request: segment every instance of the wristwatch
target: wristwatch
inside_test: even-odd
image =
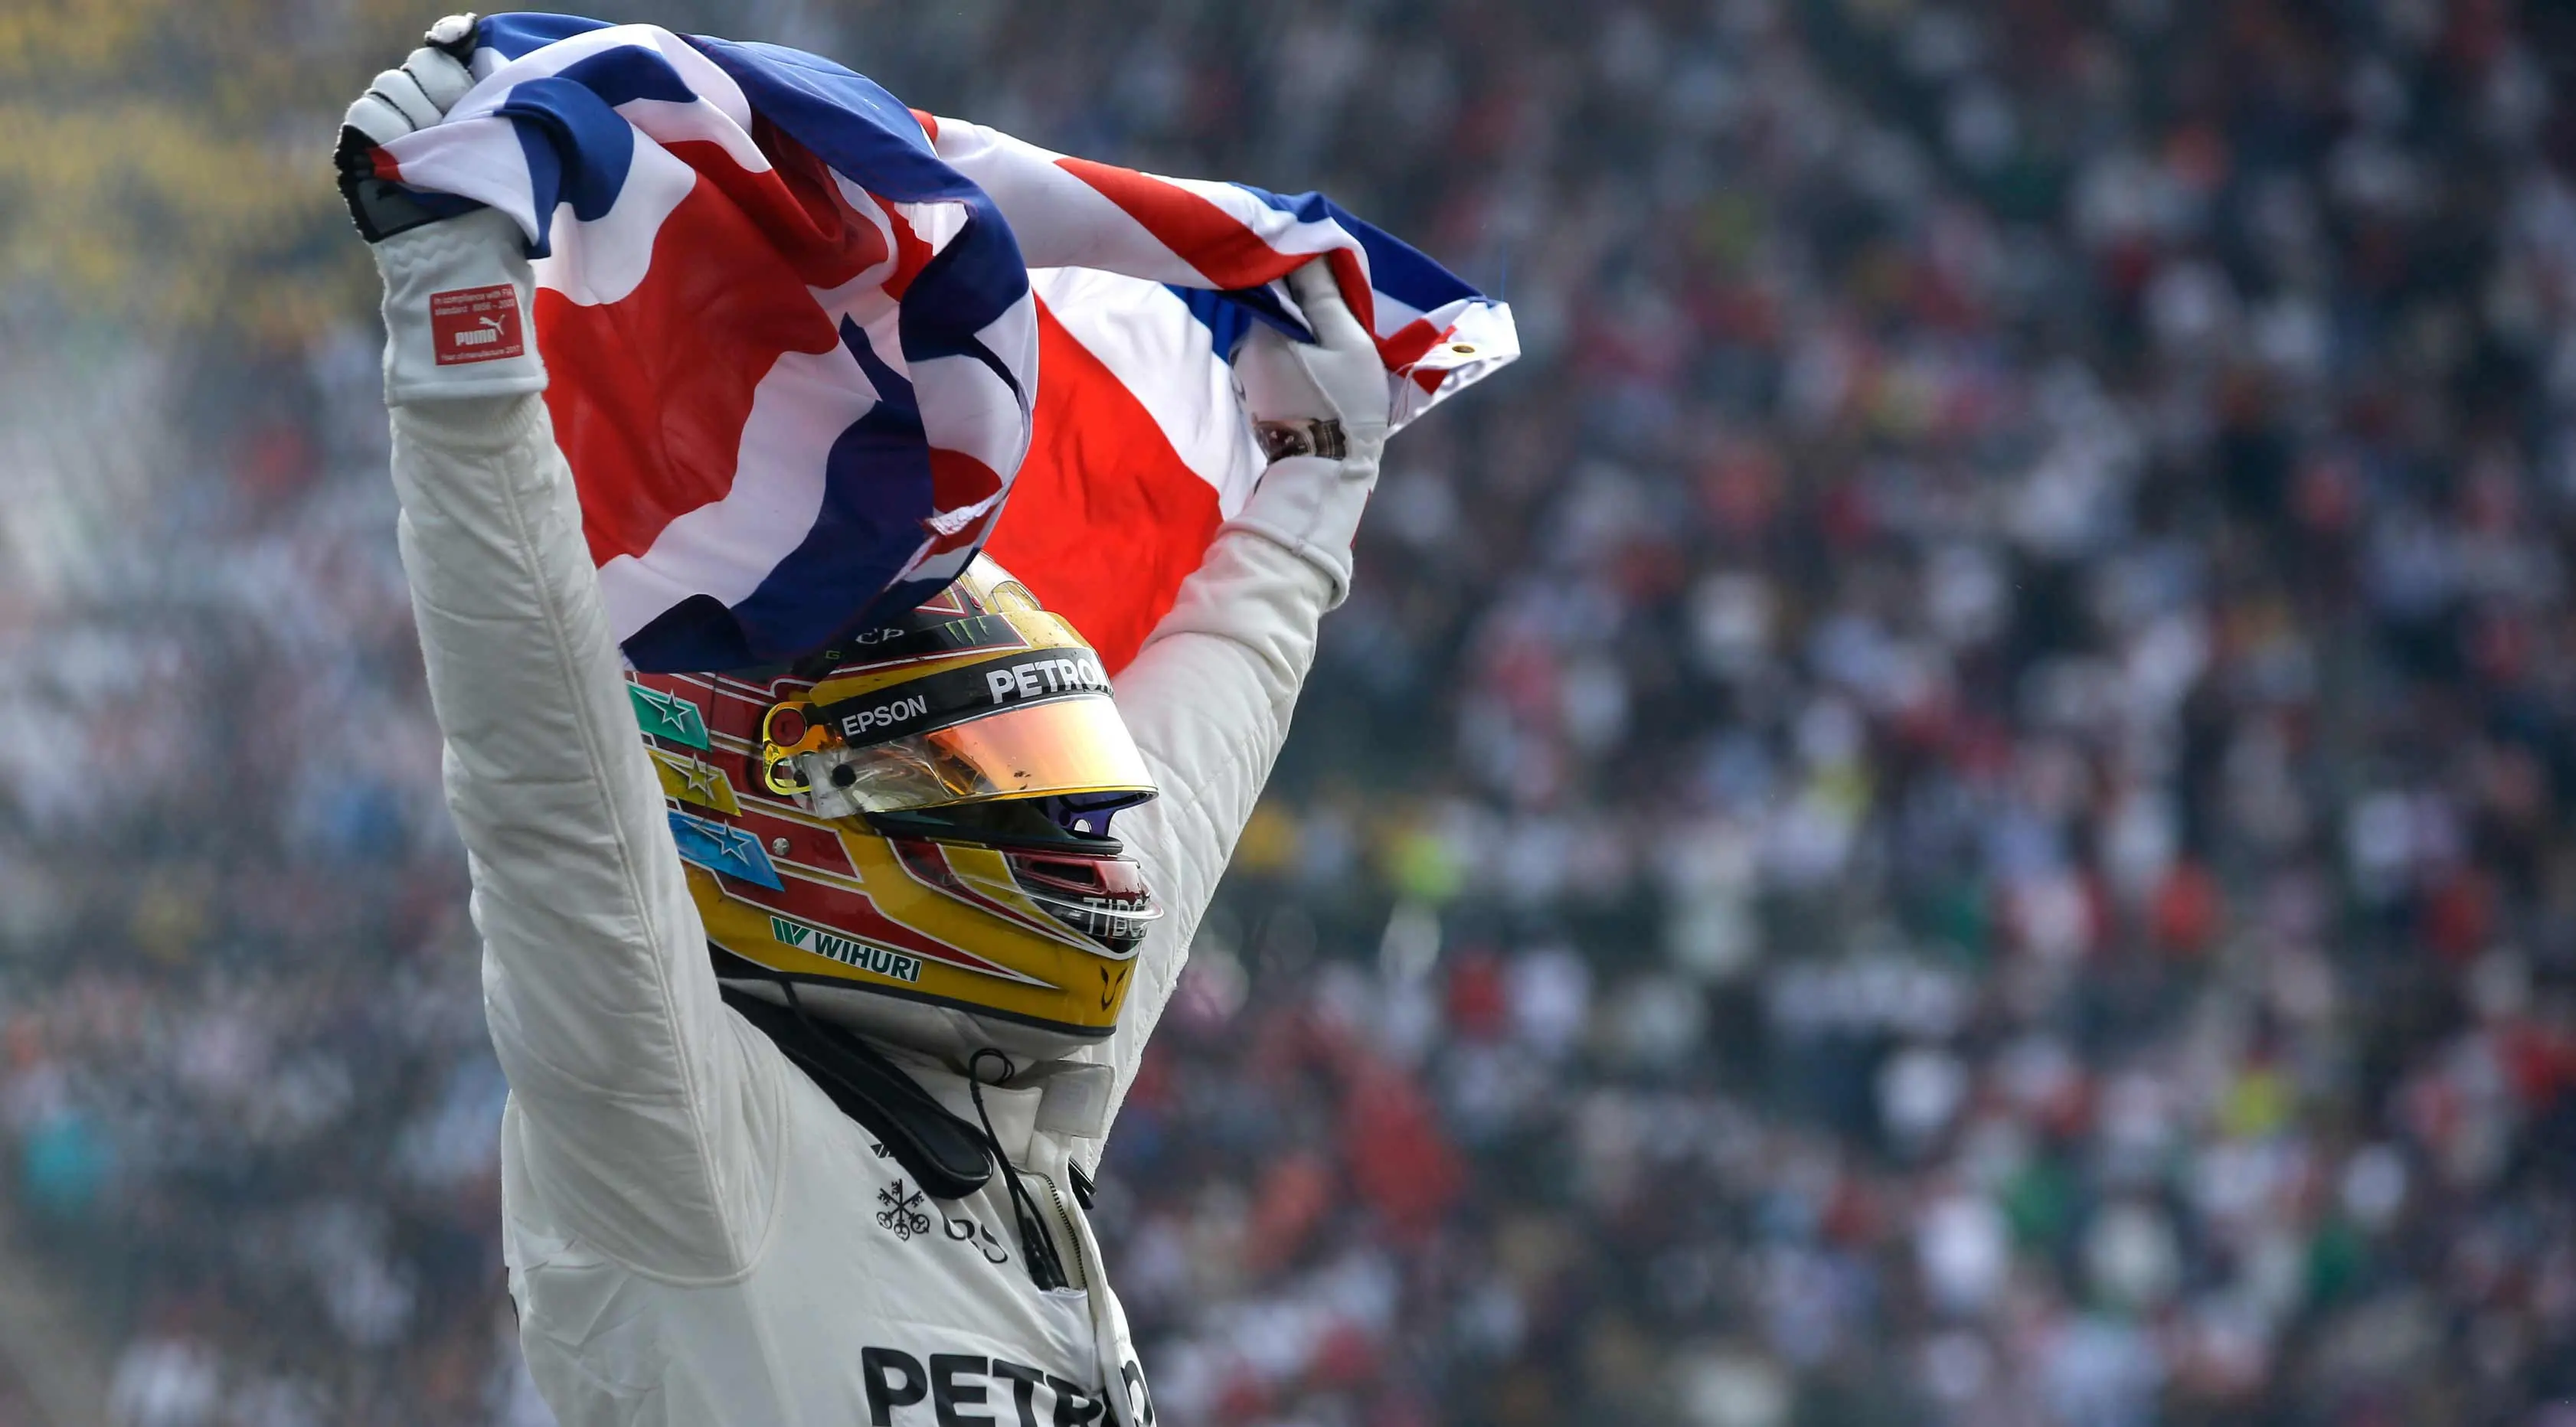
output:
[[[1268,461],[1272,463],[1294,456],[1318,456],[1334,460],[1346,459],[1348,452],[1347,437],[1340,421],[1332,419],[1290,418],[1275,420],[1257,420],[1253,424]]]

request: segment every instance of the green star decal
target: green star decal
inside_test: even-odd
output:
[[[710,746],[708,733],[698,706],[686,699],[630,682],[628,688],[631,704],[640,728],[648,735],[669,739],[695,749],[706,750]]]

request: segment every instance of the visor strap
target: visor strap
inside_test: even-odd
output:
[[[852,632],[839,637],[827,650],[798,661],[794,667],[800,677],[823,678],[845,663],[860,661],[873,663],[911,659],[926,659],[987,650],[1027,648],[1028,638],[1006,614],[986,614],[949,618],[921,627],[894,627]]]

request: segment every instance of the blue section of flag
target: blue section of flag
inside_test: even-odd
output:
[[[514,60],[546,45],[581,34],[610,27],[607,22],[581,17],[539,12],[514,12],[484,17],[479,23],[476,37],[478,47],[491,47],[505,58]]]
[[[1027,269],[1010,228],[983,190],[936,156],[911,112],[878,84],[825,58],[777,46],[739,43],[699,36],[689,40],[739,84],[755,111],[842,174],[865,175],[868,191],[899,203],[954,202],[969,212],[963,228],[915,281],[899,312],[903,354],[909,363],[962,354],[1002,368],[978,335],[1028,294]]]
[[[1265,288],[1246,292],[1224,292],[1166,284],[1166,289],[1176,296],[1194,319],[1210,330],[1213,351],[1231,363],[1240,340],[1258,323],[1268,324],[1299,340],[1311,340],[1311,336],[1290,318],[1274,293]]]
[[[600,95],[560,75],[529,81],[515,87],[495,112],[512,121],[528,163],[540,230],[531,254],[543,257],[551,252],[551,223],[557,207],[569,203],[576,218],[589,222],[605,214],[616,200],[632,164],[633,130]]]
[[[690,41],[739,84],[754,110],[839,173],[865,175],[868,192],[898,203],[954,203],[966,209],[964,224],[913,280],[898,310],[897,333],[908,366],[948,358],[970,359],[993,373],[1025,408],[1032,399],[1012,365],[987,345],[983,334],[1030,295],[1026,267],[1011,229],[983,190],[937,157],[911,112],[874,81],[821,57],[775,46],[690,36]],[[920,515],[937,511],[930,478],[929,447],[910,386],[879,358],[857,326],[844,321],[844,339],[879,395],[879,405],[841,434],[827,458],[826,498],[813,530],[732,612],[746,633],[776,631],[773,648],[744,650],[765,659],[813,647],[845,628],[882,621],[917,603],[906,583],[889,585],[884,572],[899,570],[928,533]],[[872,588],[875,597],[853,610],[847,595],[855,588]],[[729,667],[721,662],[686,662],[662,667]]]
[[[1318,192],[1282,196],[1246,183],[1236,185],[1271,207],[1294,215],[1303,222],[1334,222],[1357,241],[1368,256],[1372,287],[1397,297],[1416,310],[1429,311],[1452,301],[1479,299],[1482,294],[1412,246],[1359,219]]]
[[[861,328],[844,319],[842,338],[879,396],[876,405],[839,435],[827,457],[824,502],[805,540],[724,620],[710,619],[704,611],[628,639],[628,654],[638,667],[714,669],[743,667],[763,658],[743,638],[743,629],[820,628],[826,638],[874,617],[878,607],[889,613],[909,608],[936,593],[935,585],[914,597],[892,591],[853,620],[845,601],[836,601],[833,594],[885,578],[878,572],[898,567],[922,538],[922,528],[906,513],[934,506],[928,449],[911,386],[876,354]]]

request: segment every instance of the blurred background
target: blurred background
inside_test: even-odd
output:
[[[926,106],[1093,158],[1332,194],[1514,302],[1529,357],[1400,440],[1289,748],[1115,1137],[1098,1222],[1172,1424],[2576,1424],[2576,51],[2576,9],[2560,0],[1315,0],[673,0],[603,13],[824,50]],[[497,1249],[495,1069],[391,526],[371,271],[326,179],[338,110],[437,10],[379,0],[0,0],[0,999],[0,1425],[543,1424],[514,1350]]]

